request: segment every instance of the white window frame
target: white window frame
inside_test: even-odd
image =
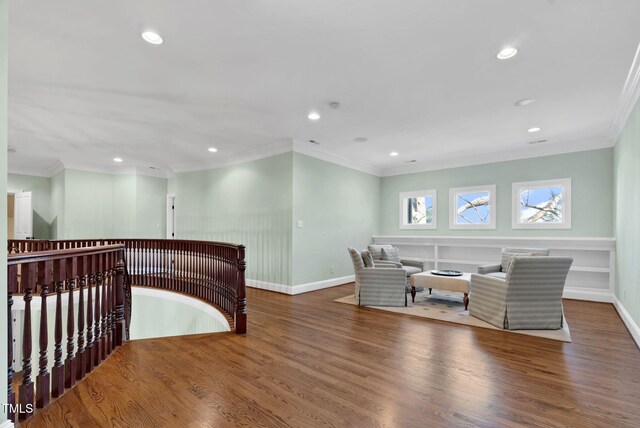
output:
[[[512,183],[512,229],[571,229],[571,178],[548,180]],[[555,223],[524,223],[520,221],[520,190],[530,188],[560,187],[559,186],[563,187],[564,198],[563,203],[563,221]]]
[[[427,190],[404,192],[399,193],[399,229],[437,229],[437,189],[432,189],[431,190]],[[404,220],[406,217],[406,205],[404,202],[407,198],[414,197],[424,197],[429,195],[432,199],[432,222],[427,224],[404,224]]]
[[[452,188],[449,189],[449,204],[450,208],[449,219],[449,229],[496,229],[496,201],[497,197],[496,190],[496,185],[485,185],[481,186]],[[457,195],[464,193],[479,193],[481,192],[489,192],[490,196],[489,209],[489,223],[483,224],[460,224],[456,223],[457,217]]]

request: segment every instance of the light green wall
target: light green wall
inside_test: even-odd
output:
[[[56,239],[104,238],[164,238],[165,230],[166,192],[167,180],[163,178],[151,177],[130,174],[126,175],[115,175],[66,169],[48,179],[50,192],[48,198],[43,195],[42,200],[48,200],[51,238]],[[38,177],[24,176],[27,181]]]
[[[65,193],[65,171],[61,171],[52,177],[51,176],[50,187],[51,191],[50,200],[51,205],[50,210],[52,220],[51,227],[51,239],[63,239],[64,235],[64,221]]]
[[[136,204],[137,184],[135,175],[114,175],[110,176],[112,188],[112,198],[110,201],[113,219],[113,228],[110,236],[115,237],[134,237],[136,230],[136,213],[137,209]]]
[[[614,163],[615,167],[615,226],[616,248],[616,277],[615,294],[637,324],[640,324],[640,227],[638,217],[640,210],[640,101],[628,119],[625,127],[615,147]]]
[[[139,175],[135,176],[136,182],[136,201],[135,205],[136,209],[135,226],[132,236],[139,238],[164,238],[166,233],[166,209],[167,179]],[[118,206],[117,199],[114,205]]]
[[[180,239],[193,239],[219,241],[243,244],[247,247],[247,268],[246,277],[250,279],[282,284],[291,284],[291,274],[292,164],[292,152],[233,166],[210,170],[177,174],[175,179],[176,203],[176,237]]]
[[[32,192],[33,228],[33,236],[37,239],[50,239],[52,236],[52,231],[53,219],[51,207],[51,179],[46,177],[39,177],[17,174],[8,174],[8,190],[12,192]]]
[[[499,236],[530,236],[613,237],[613,217],[611,208],[613,204],[613,149],[600,149],[566,154],[494,163],[387,177],[382,178],[381,214],[381,235],[430,235]],[[541,230],[511,229],[511,215],[512,183],[518,182],[554,179],[572,178],[572,229]],[[493,230],[450,230],[448,217],[449,207],[448,195],[449,188],[477,186],[495,184],[497,193],[497,228]],[[399,225],[399,192],[437,189],[437,230],[400,230]]]
[[[372,235],[376,234],[379,222],[380,190],[381,179],[375,176],[343,167],[297,153],[293,155],[293,207],[292,260],[294,285],[324,280],[353,274],[353,267],[346,251],[347,247],[363,248],[370,243]],[[303,228],[297,228],[297,220],[303,221]]]
[[[63,239],[100,238],[113,236],[113,192],[112,175],[74,170],[65,170],[65,186]]]
[[[0,194],[7,194],[7,130],[8,126],[7,113],[8,39],[8,0],[0,0]],[[7,380],[7,334],[6,323],[8,318],[7,313],[7,305],[3,303],[0,307],[0,325],[4,326],[0,330],[0,379]],[[7,296],[6,251],[0,251],[0,296]],[[3,248],[7,248],[7,217],[3,214],[0,218],[0,244]],[[0,407],[0,425],[6,420],[4,409]],[[6,402],[6,393],[2,393],[0,403]],[[4,199],[2,210],[6,214],[6,196]],[[7,391],[4,388],[5,383],[3,383],[3,391]]]

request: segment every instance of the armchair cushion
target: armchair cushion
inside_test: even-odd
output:
[[[422,272],[423,271],[419,268],[411,266],[403,265],[402,267],[406,273],[407,278],[408,277],[413,274]]]
[[[495,264],[493,265],[489,265],[481,266],[477,268],[477,273],[482,274],[498,273],[501,272],[502,266],[499,264]]]
[[[399,254],[399,249],[395,247],[390,247],[392,248],[382,248],[381,251],[381,259],[384,261],[392,261],[397,263],[401,263],[400,252]]]
[[[366,250],[363,250],[361,254],[363,262],[364,262],[364,267],[374,267],[374,261],[370,252]]]
[[[506,279],[506,272],[489,272],[491,273],[487,273],[486,276],[503,279]]]
[[[393,248],[392,245],[386,244],[382,245],[368,245],[368,249],[371,253],[373,258],[375,261],[380,260],[382,260],[382,256],[381,252],[382,248],[386,248],[390,249]]]
[[[401,260],[402,265],[406,267],[409,266],[414,267],[420,269],[420,271],[427,271],[429,268],[428,263],[427,261],[423,259],[413,258],[407,258],[403,257]]]
[[[386,267],[401,268],[403,267],[401,263],[395,263],[397,262],[378,260],[374,260],[374,266],[377,267]]]

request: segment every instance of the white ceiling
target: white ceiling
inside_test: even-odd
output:
[[[495,153],[551,153],[612,145],[610,130],[640,38],[640,0],[556,0],[540,1],[488,0],[181,0],[63,0],[23,0],[10,3],[9,145],[18,151],[9,155],[10,171],[47,172],[57,165],[114,171],[155,166],[169,173],[213,166],[290,149],[292,143],[301,150],[380,171],[396,171],[414,158],[420,164],[446,164],[457,158],[491,159]],[[154,29],[166,39],[162,46],[149,45],[139,37],[144,29]],[[511,60],[499,61],[494,55],[507,44],[517,46],[521,53]],[[515,100],[535,97],[536,103],[516,109]],[[313,109],[323,116],[315,123],[305,117]],[[533,137],[525,131],[534,125],[544,129]],[[546,143],[532,147],[526,142],[547,137]],[[339,100],[342,108],[332,111],[327,103]],[[120,166],[111,162],[114,155],[126,159]],[[220,149],[215,155],[207,152],[210,145]],[[396,159],[388,156],[392,149],[401,153]],[[309,138],[322,143],[318,146],[308,144]],[[363,135],[367,142],[353,141]]]

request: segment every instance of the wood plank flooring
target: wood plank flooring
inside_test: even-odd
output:
[[[255,289],[248,289],[248,332],[245,337],[228,333],[130,341],[72,390],[20,426],[49,427],[197,427],[201,426],[292,427],[332,426],[337,427],[502,427],[521,426],[640,427],[640,353],[611,304],[565,301],[565,312],[571,329],[573,342],[568,344],[532,337],[399,315],[332,302],[350,293],[353,287],[347,285],[296,296],[288,296]]]

